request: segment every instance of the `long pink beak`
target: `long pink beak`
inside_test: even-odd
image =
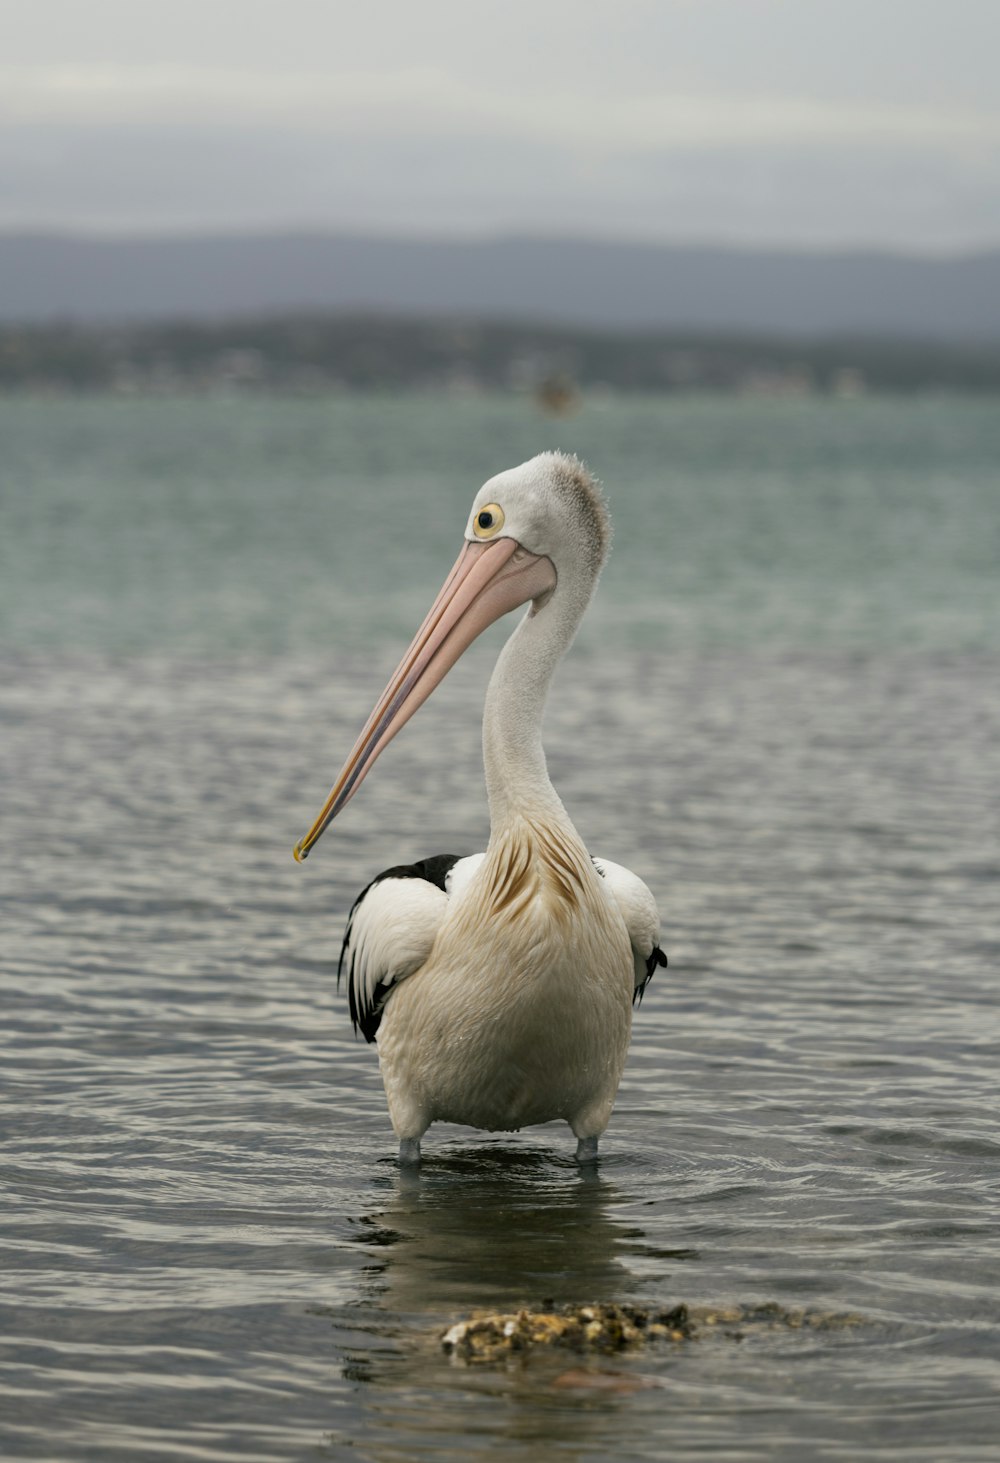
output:
[[[294,858],[302,862],[330,823],[353,796],[378,756],[434,689],[472,641],[498,618],[516,607],[547,594],[556,587],[556,571],[550,559],[531,554],[511,538],[499,538],[487,543],[466,542],[442,589],[364,727],[314,824],[294,849]]]

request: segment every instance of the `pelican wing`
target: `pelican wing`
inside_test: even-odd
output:
[[[359,895],[350,911],[338,969],[338,982],[346,970],[350,1013],[355,1030],[360,1030],[368,1042],[374,1042],[386,1002],[398,983],[421,968],[428,959],[455,885],[462,884],[483,855],[465,858],[454,855],[439,855],[407,865],[394,866],[377,876]]]
[[[660,946],[660,922],[657,907],[649,889],[639,877],[624,867],[605,859],[594,857],[593,862],[622,914],[631,942],[635,967],[634,1000],[641,1001],[645,989],[658,967],[667,965],[667,958]]]

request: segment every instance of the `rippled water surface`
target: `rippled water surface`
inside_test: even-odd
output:
[[[3,824],[0,1073],[0,1453],[5,1459],[596,1458],[995,1458],[1000,1426],[1000,1122],[997,1111],[1000,938],[1000,414],[995,403],[598,402],[554,428],[517,401],[369,400],[334,402],[0,402]],[[638,1012],[630,1061],[597,1174],[577,1171],[570,1132],[559,1124],[503,1138],[436,1126],[419,1182],[400,1178],[373,1051],[353,1038],[333,972],[345,911],[361,882],[398,858],[482,847],[487,828],[477,739],[484,685],[505,626],[489,632],[390,750],[305,868],[289,857],[387,674],[454,557],[472,491],[492,472],[552,443],[581,451],[605,480],[616,524],[616,549],[587,623],[555,687],[546,729],[551,772],[590,847],[641,872],[659,896],[670,960]],[[481,1307],[511,1309],[548,1300],[775,1304],[852,1319],[848,1326],[749,1328],[613,1358],[539,1354],[498,1367],[463,1367],[439,1349],[443,1327]]]

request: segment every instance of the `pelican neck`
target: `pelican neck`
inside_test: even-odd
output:
[[[542,724],[549,688],[556,670],[575,633],[589,597],[589,586],[586,595],[560,595],[558,589],[546,606],[524,616],[501,651],[489,683],[484,709],[483,732],[484,763],[491,822],[491,837],[510,823],[546,821],[573,827],[549,776],[542,741]]]

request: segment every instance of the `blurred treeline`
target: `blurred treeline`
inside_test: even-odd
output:
[[[152,394],[222,389],[307,394],[338,390],[464,389],[553,391],[553,398],[575,389],[654,392],[688,390],[741,391],[782,394],[943,391],[990,392],[1000,391],[1000,346],[838,337],[815,339],[756,338],[670,331],[615,333],[546,325],[450,319],[399,319],[370,316],[292,317],[115,325],[48,324],[0,326],[0,391],[105,392]]]

